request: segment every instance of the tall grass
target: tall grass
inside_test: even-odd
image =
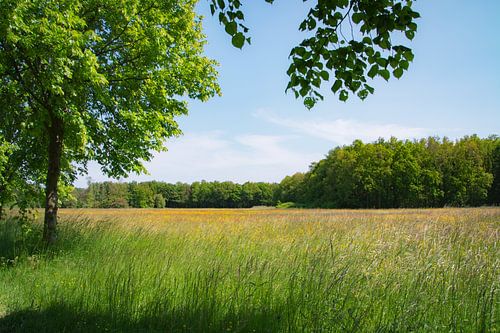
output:
[[[0,257],[4,257],[0,275],[0,332],[84,332],[91,331],[138,332],[403,332],[495,332],[499,330],[500,305],[499,288],[500,251],[498,247],[500,219],[500,209],[449,209],[441,210],[338,211],[318,210],[98,210],[63,212],[59,245],[49,251],[37,246],[35,238],[25,238],[13,221],[1,223]]]

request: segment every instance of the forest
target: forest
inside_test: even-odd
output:
[[[285,177],[280,183],[249,182],[239,184],[228,181],[203,181],[190,184],[180,183],[172,184],[158,181],[121,183],[113,182],[90,183],[87,189],[77,188],[61,202],[63,207],[74,208],[234,208],[247,208],[257,206],[328,208],[401,208],[498,205],[500,201],[500,137],[492,136],[483,139],[473,134],[455,141],[433,137],[417,140],[380,139],[372,143],[364,143],[358,139],[350,145],[335,147],[320,161],[312,163],[309,171]]]

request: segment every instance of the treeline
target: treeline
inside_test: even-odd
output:
[[[375,143],[365,144],[359,140],[348,146],[338,147],[330,151],[326,158],[312,165],[309,172],[303,174],[299,173],[285,178],[280,184],[280,200],[295,202],[308,207],[345,208],[397,208],[492,205],[500,203],[500,140],[496,135],[482,140],[476,136],[468,136],[456,141],[446,139],[429,138],[416,141],[403,141],[393,138],[387,141],[381,139]]]
[[[138,208],[246,208],[256,206],[285,206],[335,208],[398,208],[496,205],[500,202],[500,140],[496,135],[483,139],[476,136],[467,136],[457,141],[432,137],[416,141],[389,139],[366,144],[358,140],[349,145],[336,148],[330,151],[324,159],[312,164],[308,172],[285,177],[279,184],[269,183],[197,182],[189,184],[182,183],[172,184],[160,182],[128,183],[91,183],[87,189],[75,189],[72,196],[62,203],[66,207],[111,208],[133,207]]]
[[[72,196],[68,197],[63,203],[63,207],[94,208],[177,208],[248,208],[256,206],[271,206],[276,205],[276,196],[278,184],[260,182],[256,183],[250,182],[239,184],[231,182],[195,182],[191,184],[181,183],[173,184],[153,181],[147,182],[117,183],[113,182],[91,183],[87,189],[75,189]]]

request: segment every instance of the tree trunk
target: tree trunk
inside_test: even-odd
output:
[[[48,130],[49,134],[48,157],[48,169],[46,183],[46,200],[44,222],[43,240],[49,245],[54,243],[57,238],[57,230],[58,196],[58,183],[61,172],[61,163],[63,143],[63,123],[61,119],[53,115],[51,124]]]

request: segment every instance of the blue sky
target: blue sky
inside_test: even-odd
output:
[[[417,36],[411,44],[416,57],[407,73],[399,80],[393,79],[389,82],[374,80],[375,93],[363,102],[353,98],[344,103],[330,94],[311,111],[306,110],[301,101],[284,92],[287,82],[288,55],[291,48],[300,42],[305,36],[296,29],[308,11],[308,4],[298,0],[277,0],[273,6],[262,1],[244,1],[247,26],[251,28],[252,45],[240,50],[232,48],[229,37],[209,13],[207,0],[200,0],[197,11],[204,16],[204,30],[207,36],[206,54],[221,63],[218,69],[223,96],[214,98],[206,103],[191,102],[189,115],[178,119],[184,136],[166,142],[167,152],[156,154],[153,161],[146,163],[150,175],[132,175],[124,181],[157,180],[171,182],[191,182],[199,180],[264,181],[279,181],[286,175],[307,170],[311,162],[319,160],[333,147],[349,143],[358,138],[369,142],[381,137],[417,138],[435,135],[456,138],[473,133],[483,136],[500,133],[500,19],[500,0],[469,1],[461,0],[417,1],[416,8],[421,14]],[[80,176],[75,186],[85,186],[88,176],[94,181],[107,180],[96,164],[90,164],[88,175]]]

